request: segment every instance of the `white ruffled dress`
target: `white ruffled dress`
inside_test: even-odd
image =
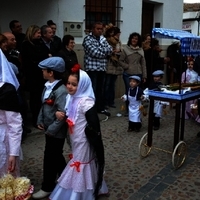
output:
[[[94,100],[90,98],[81,98],[76,110],[76,121],[73,127],[69,129],[70,138],[71,142],[72,150],[72,159],[68,163],[66,167],[61,175],[58,180],[58,183],[54,190],[50,195],[49,199],[54,200],[94,200],[93,194],[97,180],[97,168],[95,162],[95,157],[91,149],[86,137],[85,133],[85,129],[87,121],[86,122],[85,114],[94,104]],[[108,189],[105,182],[103,180],[103,184],[100,193],[108,193]]]

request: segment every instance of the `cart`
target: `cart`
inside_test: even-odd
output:
[[[160,91],[156,91],[150,90],[149,93],[150,105],[149,109],[148,128],[148,132],[144,134],[139,143],[139,153],[141,157],[147,157],[150,153],[153,148],[164,152],[172,154],[172,164],[175,169],[180,168],[184,162],[186,158],[187,152],[187,146],[184,140],[185,112],[185,106],[186,102],[195,99],[200,98],[200,90],[193,91],[183,94],[181,88],[181,79],[180,82],[180,88],[178,94],[171,94]],[[173,152],[169,151],[156,147],[152,146],[152,140],[153,130],[152,132],[153,124],[153,118],[152,118],[154,106],[154,100],[166,101],[172,103],[176,103],[175,118],[174,127],[174,131]],[[186,56],[188,55],[192,55],[196,56],[200,54],[200,37],[185,31],[169,29],[159,28],[154,28],[152,32],[152,36],[158,38],[176,39],[180,40],[181,46],[181,51],[182,55]],[[181,115],[181,120],[179,119]],[[182,114],[181,112],[182,109]]]

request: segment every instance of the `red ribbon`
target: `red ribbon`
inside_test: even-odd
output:
[[[69,119],[66,120],[66,121],[68,124],[70,134],[74,133],[73,132],[73,129],[72,129],[74,125],[74,123]]]
[[[76,167],[77,172],[80,172],[80,165],[83,164],[88,164],[95,158],[93,158],[88,162],[84,162],[86,163],[82,162],[82,163],[78,161],[73,161],[73,164],[70,165],[70,167]]]
[[[73,158],[73,154],[71,152],[68,156],[70,160]]]
[[[80,167],[81,163],[77,161],[75,162],[69,166],[72,167],[76,167],[77,172],[80,172]]]

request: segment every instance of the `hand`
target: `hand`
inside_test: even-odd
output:
[[[44,130],[44,126],[41,124],[39,124],[37,125],[38,129],[43,130]]]
[[[8,163],[9,161],[8,166],[8,172],[13,172],[15,170],[16,162],[16,156],[9,156],[9,160]]]
[[[146,78],[143,78],[143,82],[145,83],[146,82]]]
[[[60,121],[61,121],[66,117],[64,112],[60,111],[57,111],[55,115],[56,115],[56,118]]]

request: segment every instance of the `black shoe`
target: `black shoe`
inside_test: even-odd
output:
[[[110,116],[112,115],[106,110],[101,110],[103,111],[98,112],[105,115],[109,117]]]

